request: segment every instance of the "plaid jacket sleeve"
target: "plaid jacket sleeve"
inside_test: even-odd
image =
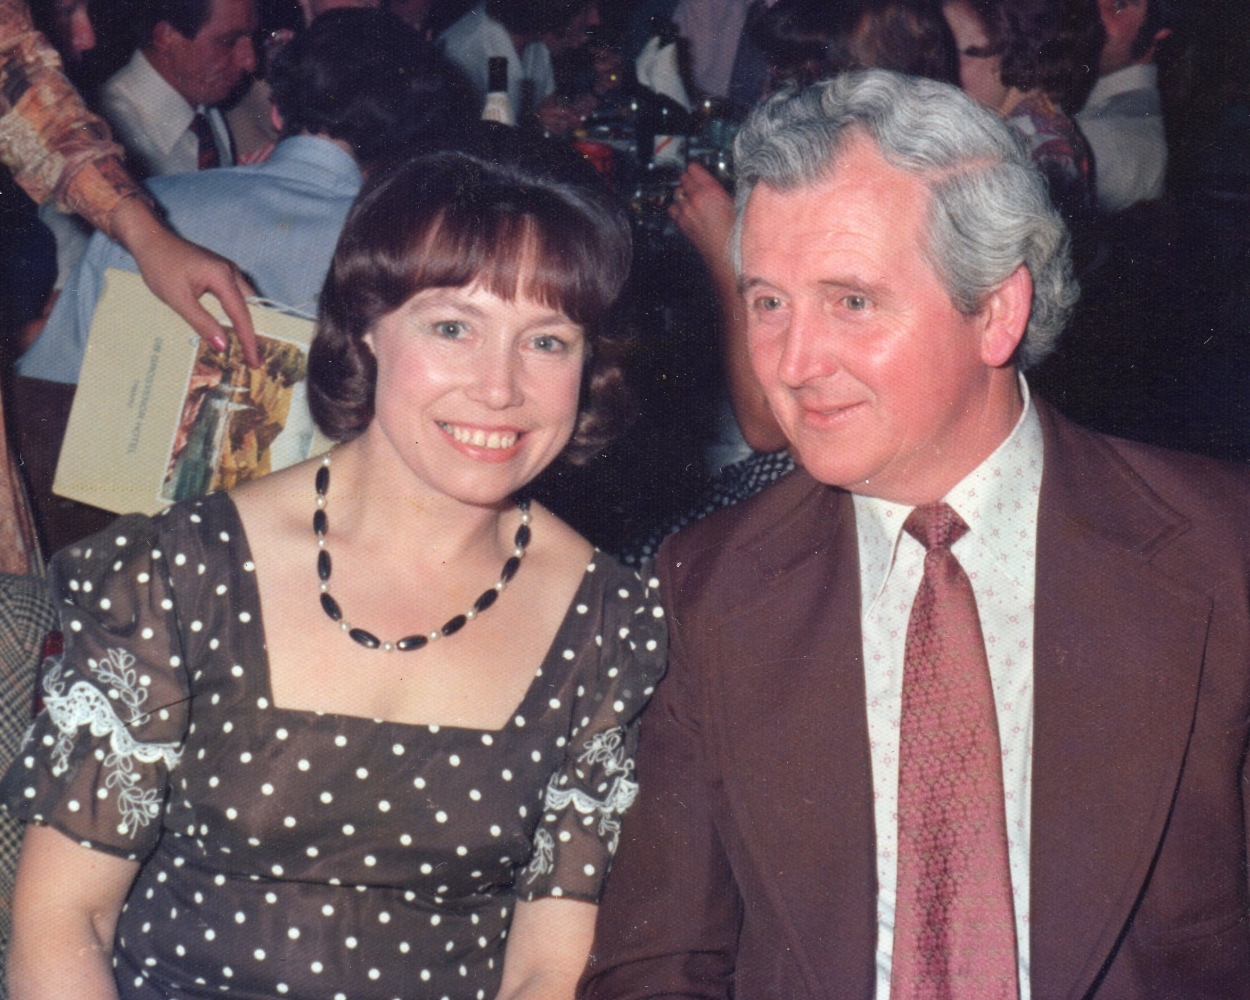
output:
[[[58,626],[58,617],[44,580],[37,577],[0,574],[0,770],[6,769],[15,756],[32,719],[34,692],[45,636]],[[11,901],[23,826],[18,820],[0,812],[0,957],[6,949],[11,927]]]

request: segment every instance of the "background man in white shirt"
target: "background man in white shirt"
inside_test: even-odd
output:
[[[596,943],[581,995],[588,998],[692,997],[1013,1000],[1072,997],[1124,1000],[1250,996],[1245,766],[1250,727],[1250,472],[1081,431],[1033,398],[1019,374],[1049,352],[1076,300],[1066,234],[1039,173],[999,120],[947,85],[872,70],[772,98],[748,119],[738,137],[737,261],[753,366],[802,469],[750,499],[668,539],[657,564],[671,629],[669,672],[644,716],[638,761],[640,786],[600,908]],[[979,664],[978,716],[955,698],[932,709]],[[934,514],[961,529],[939,539],[924,530]]]
[[[126,149],[131,166],[143,176],[184,173],[206,166],[228,166],[234,163],[229,131],[217,108],[257,65],[252,40],[258,22],[254,0],[149,0],[147,23],[140,28],[144,39],[129,63],[102,85],[101,102],[106,117]]]
[[[1168,152],[1155,61],[1158,46],[1171,34],[1173,17],[1168,0],[1099,0],[1099,12],[1106,34],[1099,67],[1099,77],[1076,119],[1095,155],[1095,178],[1099,207],[1108,212],[1119,212],[1138,202],[1159,199],[1164,192]]]

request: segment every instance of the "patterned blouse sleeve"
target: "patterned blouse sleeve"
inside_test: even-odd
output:
[[[619,840],[621,817],[637,795],[634,762],[639,716],[664,671],[666,659],[666,630],[657,582],[648,563],[635,573],[620,568],[605,589],[599,635],[582,653],[588,659],[573,711],[573,724],[562,765],[551,775],[544,797],[543,814],[535,833],[532,859],[518,881],[518,897],[524,901],[546,896],[564,896],[597,903]],[[602,556],[600,570],[611,561]]]
[[[38,690],[44,704],[0,787],[0,804],[19,819],[49,824],[82,844],[133,860],[143,860],[157,846],[170,769],[178,763],[188,720],[188,685],[174,596],[153,520],[135,515],[119,519],[109,529],[57,554],[51,562],[49,583],[60,613],[65,652],[44,662]]]
[[[34,30],[26,0],[0,0],[0,161],[11,169],[16,180],[38,203],[52,198],[61,209],[83,215],[90,223],[108,232],[112,213],[125,198],[142,195],[122,165],[122,148],[113,142],[106,124],[88,110],[62,71],[60,58],[42,34]]]

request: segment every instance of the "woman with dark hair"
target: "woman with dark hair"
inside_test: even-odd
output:
[[[10,811],[30,821],[19,870],[9,977],[13,997],[353,997],[571,997],[590,948],[597,898],[617,842],[620,815],[633,799],[634,722],[663,669],[663,618],[651,579],[623,569],[526,496],[526,485],[555,458],[597,448],[619,408],[620,381],[609,313],[630,266],[628,223],[578,157],[504,128],[452,150],[421,156],[373,181],[352,209],[327,280],[307,376],[314,419],[337,444],[327,456],[169,510],[154,519],[132,516],[55,558],[51,577],[63,614],[65,653],[44,666],[42,715],[0,790]]]
[[[959,48],[960,84],[969,96],[998,113],[1021,136],[1048,179],[1052,198],[1069,223],[1082,222],[1092,213],[1094,203],[1093,162],[1087,143],[1069,116],[1081,107],[1093,83],[1104,36],[1095,0],[945,0],[943,10]]]
[[[851,70],[879,68],[958,84],[958,68],[954,42],[935,0],[870,0],[833,4],[826,0],[780,0],[757,22],[754,38],[770,67],[770,90],[788,82],[801,86]]]

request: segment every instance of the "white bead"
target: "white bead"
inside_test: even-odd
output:
[[[506,584],[501,580],[496,583],[494,589],[497,591],[501,591],[505,588]]]
[[[342,631],[346,632],[350,631],[351,627],[350,623],[344,620],[339,623]]]
[[[389,642],[383,642],[382,647],[383,651],[388,652],[393,651],[394,647],[393,643]]]
[[[324,509],[326,505],[326,499],[323,494],[316,497],[316,506],[319,508]]]
[[[441,631],[436,630],[429,633],[428,637],[431,642],[436,641],[442,637]]]
[[[331,463],[331,457],[328,452],[322,459],[322,465],[329,467]]]
[[[319,585],[319,591],[322,593],[328,593],[328,584],[322,581]]]
[[[477,613],[475,609],[471,608],[465,613],[466,620],[473,620],[476,616]]]
[[[520,558],[524,556],[524,549],[518,546],[513,551],[513,556]]]
[[[326,542],[324,537],[319,535],[317,539],[318,547],[323,550],[326,546]]]

